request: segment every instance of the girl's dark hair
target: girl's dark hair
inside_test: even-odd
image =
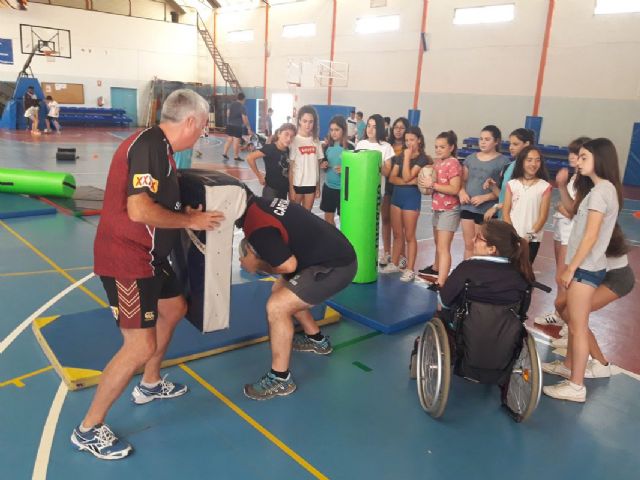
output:
[[[418,139],[420,143],[419,154],[427,157],[429,164],[433,163],[430,157],[426,155],[425,150],[425,141],[424,136],[420,128],[416,126],[410,126],[405,132],[405,138],[406,140],[406,135],[410,134],[415,135]]]
[[[628,253],[630,249],[623,232],[621,228],[617,222],[616,223],[613,230],[612,235],[605,254],[608,257],[619,257]]]
[[[453,146],[454,148],[452,152],[452,157],[457,157],[457,136],[454,131],[450,130],[445,132],[441,132],[436,138],[437,139],[445,139],[447,142],[449,146]]]
[[[390,131],[390,135],[389,142],[393,145],[396,141],[394,130],[397,123],[401,123],[404,125],[405,131],[409,129],[410,125],[408,119],[404,117],[398,117],[393,123],[391,126]],[[404,136],[402,140],[403,146],[404,144]]]
[[[533,146],[527,146],[517,155],[515,164],[512,176],[515,179],[524,177],[524,162],[526,158],[530,152],[535,151],[539,154],[541,161],[540,167],[536,173],[536,177],[548,181],[549,177],[548,171],[545,164],[545,160],[541,152],[537,147]]]
[[[511,132],[509,136],[514,136],[524,143],[528,142],[530,145],[534,145],[535,141],[535,134],[532,130],[525,128],[518,128]]]
[[[496,145],[495,150],[500,153],[501,141],[502,137],[500,129],[497,126],[493,125],[488,125],[483,128],[482,128],[481,132],[487,131],[487,132],[491,133],[492,136],[496,142]]]
[[[590,137],[582,136],[581,136],[569,143],[568,147],[569,153],[572,153],[578,156],[580,148],[586,143],[592,140]]]
[[[596,138],[583,144],[581,148],[587,150],[593,155],[595,174],[600,178],[610,181],[616,189],[619,209],[623,206],[623,202],[622,185],[621,185],[617,152],[613,143],[608,138]],[[590,177],[578,173],[575,183],[576,197],[574,208],[576,212],[581,202],[588,194],[594,185]]]
[[[319,126],[318,115],[316,110],[313,106],[309,105],[304,105],[298,110],[297,114],[298,128],[300,124],[300,121],[305,114],[310,114],[313,116],[314,122],[312,133],[312,137],[316,140],[318,140],[319,134]]]
[[[375,121],[376,129],[376,139],[378,143],[386,140],[386,130],[384,121],[383,117],[379,114],[373,114],[368,118],[367,123],[371,120]],[[365,135],[366,137],[366,132]]]
[[[347,128],[346,119],[341,115],[337,115],[332,117],[329,123],[329,130],[332,124],[334,124],[338,126],[342,131],[342,139],[340,143],[341,146],[346,149],[348,145]],[[331,136],[330,131],[328,131],[326,139],[326,143],[328,147],[333,146],[335,143]]]
[[[529,249],[528,242],[519,236],[515,229],[512,225],[500,220],[496,220],[492,219],[487,221],[481,226],[481,230],[488,246],[494,246],[499,256],[506,257],[515,267],[518,272],[524,277],[527,282],[532,283],[536,280],[529,258]]]
[[[295,125],[291,123],[284,123],[277,129],[276,130],[271,137],[270,142],[273,143],[277,142],[279,135],[284,131],[291,130],[293,133],[295,137],[297,130]]]

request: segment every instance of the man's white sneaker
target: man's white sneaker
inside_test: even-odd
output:
[[[564,324],[564,322],[556,312],[548,313],[541,316],[535,317],[534,322],[535,324],[551,326],[559,326]]]
[[[549,374],[561,376],[568,379],[571,375],[571,370],[566,367],[561,360],[557,360],[548,363],[542,362],[542,369],[545,373],[549,373]]]
[[[551,342],[552,347],[557,348],[567,348],[568,344],[568,338],[566,337],[560,337],[562,338],[553,339]]]
[[[568,380],[565,380],[555,385],[547,386],[543,387],[544,394],[553,398],[582,403],[586,401],[586,387],[583,385],[578,385]]]
[[[584,377],[592,379],[595,378],[607,378],[611,376],[611,363],[605,365],[595,359],[590,359],[587,364]]]
[[[388,264],[380,269],[380,273],[382,274],[397,273],[401,271],[396,265],[392,263],[388,263]]]

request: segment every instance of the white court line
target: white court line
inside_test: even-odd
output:
[[[64,382],[61,382],[51,405],[43,430],[39,446],[34,465],[32,480],[42,480],[46,479],[52,443],[55,435],[56,428],[63,404],[65,400],[68,390]]]
[[[47,302],[19,325],[4,339],[0,343],[0,354],[2,354],[21,333],[37,318],[54,304],[71,291],[84,283],[93,277],[94,273],[92,272],[86,276],[63,290]]]

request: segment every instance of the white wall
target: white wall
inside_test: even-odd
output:
[[[195,81],[198,76],[199,65],[197,32],[193,26],[87,11],[71,8],[31,4],[27,13],[4,8],[0,17],[0,31],[3,38],[13,38],[14,65],[0,65],[0,80],[14,81],[28,56],[21,53],[19,24],[29,24],[71,30],[71,59],[57,58],[54,63],[47,62],[44,57],[35,56],[31,65],[34,74],[41,82],[84,83],[85,105],[95,106],[99,96],[103,97],[109,107],[110,87],[138,88],[138,122],[143,123],[145,119],[148,91],[153,76],[168,80]]]
[[[460,138],[478,135],[480,128],[487,123],[497,123],[505,135],[524,124],[525,117],[532,114],[534,97],[548,5],[548,0],[516,0],[516,17],[513,22],[502,24],[459,26],[452,23],[454,8],[492,4],[491,0],[433,1],[429,2],[427,25],[430,49],[424,56],[419,107],[422,112],[421,124],[427,136],[432,137],[443,130],[454,129]],[[632,124],[640,119],[640,14],[593,16],[593,0],[561,0],[556,5],[539,115],[544,117],[541,142],[565,146],[573,138],[584,134],[609,137],[617,144],[623,168],[626,163]],[[378,113],[394,117],[406,114],[413,102],[423,1],[417,0],[388,0],[386,8],[370,8],[369,0],[339,0],[335,60],[349,63],[349,84],[347,88],[333,88],[333,103],[355,105],[367,114]],[[267,84],[269,93],[286,91],[286,66],[288,60],[328,59],[330,50],[332,0],[307,0],[293,5],[274,6],[270,10],[270,53]],[[264,9],[218,14],[218,43],[225,59],[233,65],[243,86],[261,86],[263,71]],[[355,34],[355,19],[362,16],[400,14],[401,32],[368,35]],[[312,76],[304,75],[302,88],[298,91],[299,103],[326,103],[328,89],[315,87]],[[317,36],[311,39],[282,39],[282,24],[317,22]],[[224,31],[255,28],[255,41],[251,44],[226,43]]]

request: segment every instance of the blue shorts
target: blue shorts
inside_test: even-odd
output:
[[[606,275],[606,268],[598,271],[590,271],[579,268],[575,271],[573,279],[577,282],[583,283],[592,287],[596,288],[602,284]]]
[[[421,204],[422,196],[416,185],[404,186],[394,185],[391,201],[391,204],[403,210],[417,211],[421,211]]]

